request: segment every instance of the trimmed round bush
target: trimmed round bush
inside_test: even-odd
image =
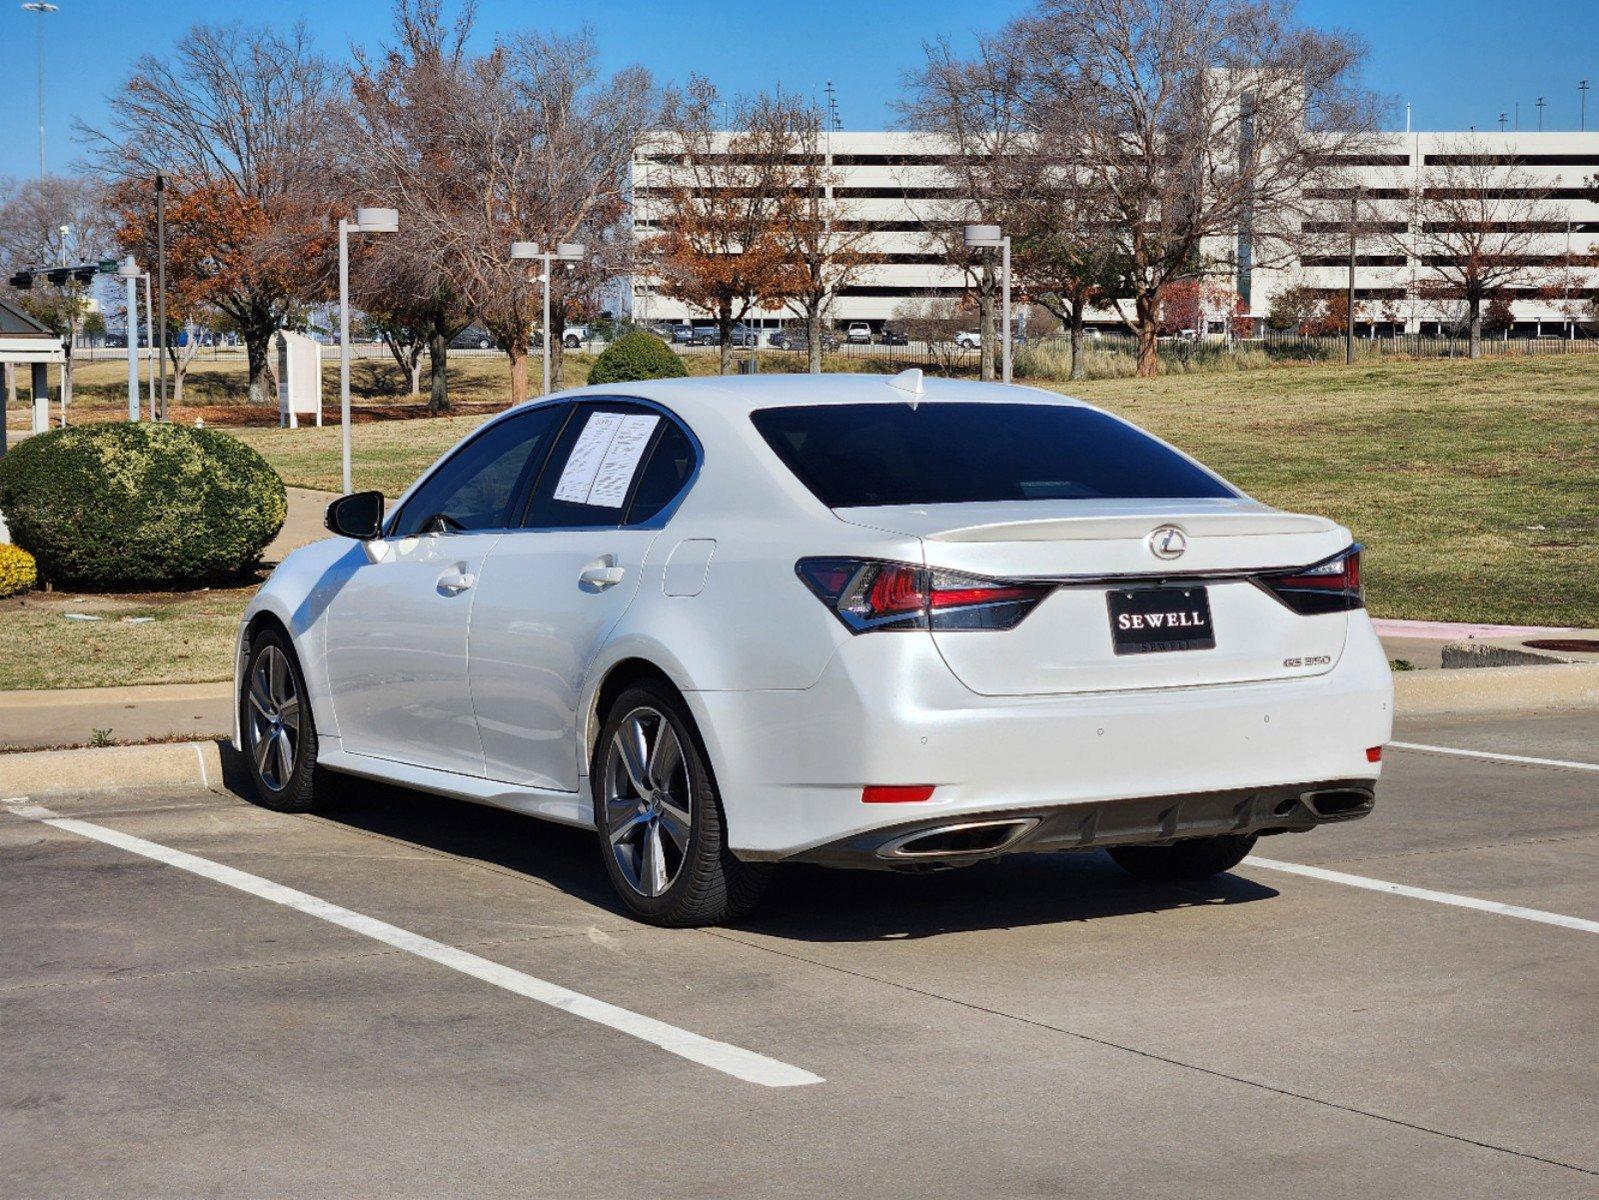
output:
[[[218,431],[163,424],[116,422],[81,425],[31,437],[0,459],[0,504],[15,543],[35,555],[40,577],[56,584],[98,591],[195,585],[236,577],[253,567],[286,519],[286,492],[280,477],[259,453],[241,441]]]
[[[0,599],[18,595],[31,589],[37,583],[37,571],[34,557],[15,545],[0,543]]]
[[[621,336],[599,355],[591,368],[588,378],[588,384],[607,384],[627,381],[685,377],[688,373],[680,357],[661,339],[643,330],[635,329]]]

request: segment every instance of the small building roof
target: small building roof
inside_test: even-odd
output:
[[[40,336],[50,338],[59,337],[48,328],[23,310],[17,307],[0,296],[0,336],[15,337]]]

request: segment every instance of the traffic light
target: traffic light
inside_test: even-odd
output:
[[[9,277],[10,286],[19,290],[31,290],[33,277],[31,271],[24,270],[15,273]]]
[[[60,267],[49,270],[45,276],[52,285],[63,286],[73,277],[73,268]]]
[[[95,265],[85,265],[73,269],[73,276],[80,284],[91,284],[99,272]]]

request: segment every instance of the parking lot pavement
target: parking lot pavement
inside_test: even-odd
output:
[[[729,931],[662,931],[634,925],[612,906],[590,834],[356,782],[330,817],[283,817],[217,792],[129,793],[11,802],[0,817],[0,1196],[104,1195],[1045,1196],[1117,1193],[1193,1196],[1592,1196],[1599,1187],[1599,1090],[1594,1087],[1599,998],[1599,769],[1599,715],[1582,716],[1404,722],[1395,737],[1408,745],[1549,758],[1560,768],[1413,749],[1391,751],[1376,813],[1363,822],[1262,842],[1259,856],[1415,890],[1396,895],[1251,863],[1203,888],[1159,888],[1133,883],[1101,856],[1022,856],[946,875],[905,876],[790,869],[759,916]],[[1577,922],[1564,926],[1419,897],[1431,893],[1514,905]],[[706,1045],[795,1071],[762,1080]]]

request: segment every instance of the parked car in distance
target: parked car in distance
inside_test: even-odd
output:
[[[847,326],[845,337],[848,342],[854,344],[869,344],[873,341],[871,326],[865,322],[853,322]]]
[[[566,325],[562,333],[562,343],[565,349],[578,349],[592,337],[589,328],[586,324]]]
[[[809,338],[806,330],[802,327],[791,330],[779,330],[769,337],[769,344],[775,347],[796,352],[806,352],[809,348]],[[829,352],[836,350],[841,343],[837,334],[830,330],[824,328],[821,335],[821,344],[824,351]]]
[[[1120,417],[1068,398],[1007,385],[928,379],[913,370],[892,377],[777,375],[671,379],[578,389],[507,410],[471,431],[386,510],[378,491],[342,496],[326,510],[331,537],[291,552],[247,605],[237,641],[235,738],[261,804],[301,812],[338,797],[342,771],[594,830],[599,863],[630,913],[661,926],[724,922],[750,909],[780,862],[910,870],[967,865],[1013,852],[1106,850],[1124,869],[1145,880],[1200,879],[1235,867],[1260,839],[1369,813],[1392,723],[1392,673],[1363,606],[1359,546],[1336,521],[1274,510]]]
[[[687,323],[680,323],[672,326],[670,332],[670,340],[675,344],[694,345],[695,332],[694,327]]]
[[[882,327],[878,339],[881,345],[900,346],[908,345],[909,340],[904,331],[889,323],[885,323]]]
[[[461,349],[491,349],[495,344],[494,340],[485,327],[474,325],[470,325],[455,335],[449,343],[450,348]]]
[[[957,348],[970,350],[979,349],[981,345],[981,335],[974,331],[958,331],[955,336],[954,341]]]

